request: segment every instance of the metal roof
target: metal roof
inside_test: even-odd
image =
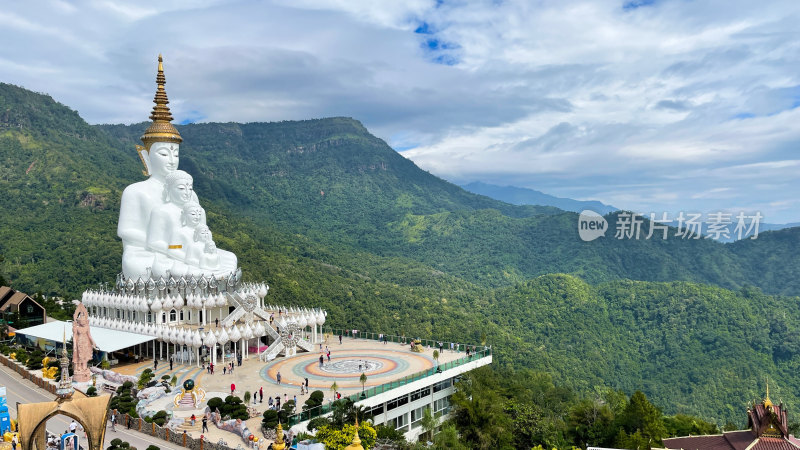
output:
[[[112,352],[126,348],[155,339],[155,337],[141,334],[124,331],[108,329],[95,326],[90,326],[91,335],[97,346],[101,351]],[[64,335],[66,335],[66,341],[71,343],[72,337],[72,322],[55,321],[15,331],[19,335],[32,336],[58,342],[63,342]]]

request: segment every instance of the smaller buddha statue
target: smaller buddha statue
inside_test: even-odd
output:
[[[200,266],[200,260],[202,256],[204,248],[204,243],[197,244],[197,228],[206,226],[205,217],[205,211],[197,202],[191,201],[184,204],[181,213],[181,227],[177,232],[172,245],[175,247],[173,256],[177,259],[184,262],[188,265],[196,266]]]
[[[216,245],[210,230],[206,225],[201,225],[196,227],[194,233],[194,249],[203,249],[199,259],[199,264],[202,269],[216,269],[219,265],[220,260]]]
[[[165,276],[168,271],[174,275],[182,275],[186,272],[185,268],[173,267],[175,261],[182,261],[185,256],[185,252],[180,242],[180,232],[183,206],[192,200],[193,194],[193,178],[183,170],[177,170],[165,176],[165,186],[163,192],[163,199],[165,203],[157,207],[152,211],[147,231],[147,249],[155,253],[155,258],[152,268],[152,277]]]

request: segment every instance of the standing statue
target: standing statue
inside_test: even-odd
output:
[[[72,328],[73,336],[73,351],[72,360],[74,373],[73,380],[79,382],[87,382],[91,379],[92,375],[88,367],[88,363],[92,358],[94,349],[96,345],[91,335],[88,317],[88,312],[82,303],[78,303],[73,318],[73,324]]]
[[[182,138],[171,122],[173,118],[168,106],[162,58],[159,54],[156,92],[154,100],[155,105],[150,117],[153,121],[141,138],[144,146],[137,146],[137,151],[145,168],[144,173],[149,179],[129,185],[122,193],[117,234],[123,242],[122,273],[126,278],[135,280],[141,278],[145,280],[170,275],[177,277],[185,275],[225,277],[237,270],[238,261],[234,253],[218,250],[218,257],[205,258],[205,268],[198,264],[189,264],[181,257],[184,252],[175,252],[180,244],[163,241],[168,237],[179,235],[180,220],[171,220],[165,223],[152,224],[152,214],[170,202],[165,194],[168,190],[167,179],[179,169],[179,148]],[[181,197],[181,205],[188,202],[199,203],[197,196],[192,189],[184,184],[183,188],[189,197],[185,200]],[[208,262],[216,262],[215,266],[209,266]],[[172,199],[173,207],[178,203]],[[168,247],[162,248],[164,242]]]

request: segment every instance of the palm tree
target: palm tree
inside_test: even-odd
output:
[[[362,393],[361,397],[364,398],[366,397],[364,390],[365,390],[365,383],[367,382],[367,378],[366,374],[362,372],[361,376],[360,377],[360,381],[362,385]]]
[[[336,393],[338,390],[338,384],[334,381],[331,386],[330,389],[332,392],[334,396],[334,400],[336,400]]]

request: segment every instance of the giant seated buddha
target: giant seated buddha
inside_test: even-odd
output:
[[[175,177],[179,162],[179,148],[182,138],[171,122],[173,118],[168,107],[162,58],[159,54],[158,64],[157,87],[154,101],[155,105],[149,119],[154,120],[141,138],[143,145],[136,147],[145,169],[146,180],[129,185],[122,194],[117,234],[123,242],[122,273],[127,278],[147,278],[213,275],[217,277],[224,277],[237,270],[237,257],[232,253],[214,248],[219,256],[204,259],[204,265],[185,260],[187,251],[173,251],[182,249],[182,243],[170,241],[181,235],[180,228],[186,225],[180,218],[180,206],[185,203],[199,203],[191,185],[184,183],[174,189],[183,191],[180,195],[169,195],[167,179],[186,180],[184,176]],[[158,212],[154,221],[153,212]]]

